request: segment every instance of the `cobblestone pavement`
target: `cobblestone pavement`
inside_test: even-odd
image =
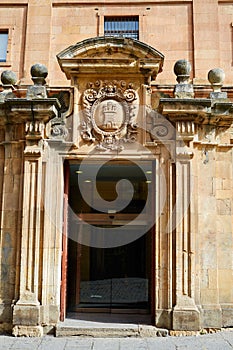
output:
[[[233,329],[212,334],[183,337],[173,337],[141,338],[90,338],[70,337],[58,338],[51,336],[45,336],[42,338],[16,338],[9,336],[0,336],[0,350],[6,350],[10,349],[19,350],[96,350],[173,350],[223,350],[233,350]]]

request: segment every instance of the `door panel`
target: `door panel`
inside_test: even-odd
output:
[[[120,247],[110,248],[96,248],[84,246],[72,241],[69,242],[69,270],[72,271],[72,276],[76,276],[76,283],[73,279],[72,288],[73,294],[68,295],[73,302],[70,306],[70,310],[75,310],[80,307],[131,308],[141,308],[148,309],[150,306],[150,295],[151,257],[151,243],[150,245],[151,235],[149,231],[146,235],[131,243]],[[76,273],[74,270],[76,265]]]

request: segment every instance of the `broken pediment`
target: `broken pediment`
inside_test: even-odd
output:
[[[67,48],[57,55],[58,62],[62,70],[66,75],[68,79],[71,79],[73,75],[82,74],[105,74],[110,71],[112,73],[131,74],[140,74],[145,76],[150,80],[154,80],[158,74],[162,71],[164,56],[160,52],[148,45],[139,41],[130,38],[116,37],[98,37],[85,40]]]

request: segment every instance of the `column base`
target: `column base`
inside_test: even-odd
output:
[[[196,309],[179,309],[175,307],[173,310],[172,315],[172,330],[191,331],[196,331],[200,330],[200,312]]]
[[[170,309],[157,309],[155,313],[155,326],[161,328],[171,329],[172,327],[172,310]]]
[[[43,335],[43,328],[40,324],[40,306],[37,305],[17,304],[13,306],[13,324],[12,335],[15,336],[38,337],[44,336]]]
[[[25,326],[17,325],[13,327],[12,331],[12,335],[16,337],[24,336],[25,337],[42,337],[43,335],[43,327],[41,326]]]
[[[13,325],[26,326],[35,326],[40,325],[40,306],[35,305],[21,304],[15,304],[13,308]]]
[[[172,312],[172,329],[174,330],[189,331],[197,331],[201,329],[200,324],[200,312],[195,304],[194,300],[190,297],[186,295],[181,295],[177,297],[177,303]]]

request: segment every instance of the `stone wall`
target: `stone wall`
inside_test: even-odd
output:
[[[36,62],[40,62],[47,65],[50,73],[49,78],[50,85],[57,86],[67,85],[67,81],[59,68],[56,58],[56,54],[65,48],[87,38],[104,35],[104,16],[133,15],[139,16],[139,39],[164,53],[166,59],[163,71],[157,80],[157,84],[170,84],[174,82],[174,76],[172,72],[173,63],[182,57],[189,60],[193,66],[194,84],[207,84],[206,72],[212,68],[220,66],[225,70],[227,77],[225,84],[231,85],[231,68],[232,56],[231,43],[232,39],[231,22],[232,4],[216,0],[204,3],[200,0],[186,1],[151,1],[146,5],[133,1],[127,4],[122,0],[113,5],[104,1],[86,3],[82,0],[78,4],[71,0],[65,2],[58,0],[44,0],[39,3],[34,0],[20,0],[14,3],[9,0],[2,5],[0,11],[1,17],[0,30],[10,28],[7,63],[0,62],[1,71],[7,67],[15,71],[23,82],[28,84],[30,79],[26,69]]]

